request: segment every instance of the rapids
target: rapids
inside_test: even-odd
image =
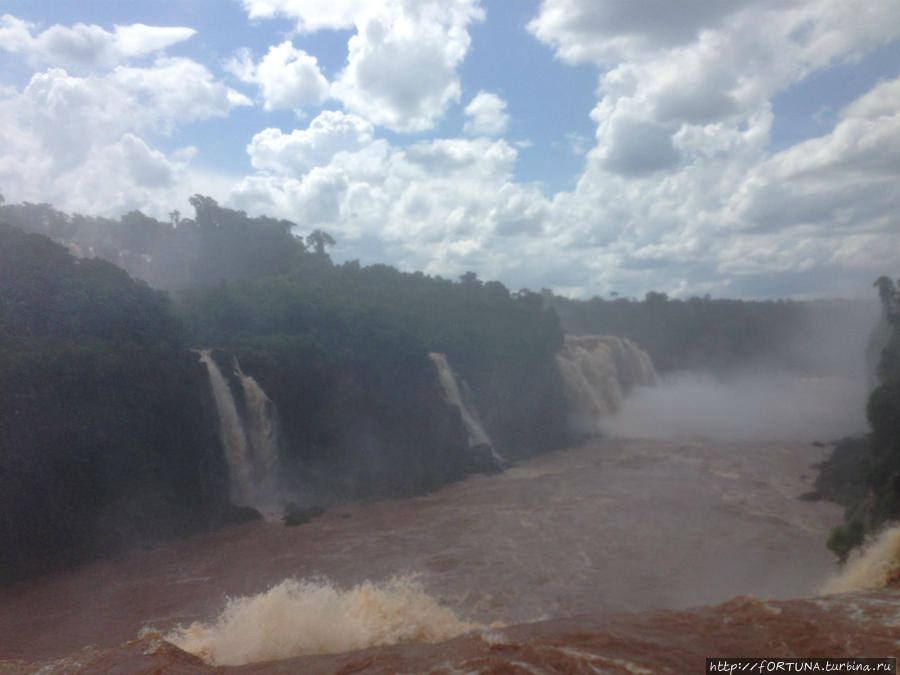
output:
[[[340,634],[351,617],[345,597],[368,582],[387,593],[372,606],[375,616],[390,621],[391,578],[411,574],[423,596],[413,594],[426,626],[439,613],[447,621],[515,624],[585,614],[593,616],[720,603],[745,593],[762,599],[812,596],[833,571],[832,557],[823,545],[830,528],[840,522],[840,506],[796,499],[811,488],[814,472],[809,465],[824,459],[829,450],[798,442],[645,441],[604,439],[529,460],[496,475],[475,475],[424,497],[334,508],[302,527],[287,528],[277,522],[259,521],[160,545],[40,578],[0,591],[0,659],[42,659],[60,657],[89,644],[112,649],[149,627],[166,634],[180,626],[213,627],[228,615],[229,599],[259,598],[284,582],[300,597],[305,592],[322,592],[332,600],[308,609],[312,616],[322,616],[322,606],[329,608],[334,634]],[[267,620],[291,624],[278,610]],[[366,644],[348,640],[341,648],[358,648]],[[249,626],[245,630],[259,630],[259,613]],[[240,624],[228,628],[241,634]]]

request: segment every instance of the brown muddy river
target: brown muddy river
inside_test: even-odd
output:
[[[230,597],[257,594],[288,578],[320,580],[317,588],[348,588],[368,580],[381,584],[398,575],[413,575],[422,591],[465,621],[519,623],[584,614],[594,615],[720,603],[742,593],[762,599],[812,596],[833,570],[833,557],[823,545],[831,528],[841,520],[839,506],[797,499],[810,489],[816,471],[809,466],[825,458],[829,450],[798,442],[643,441],[606,439],[525,461],[496,476],[474,476],[425,497],[335,508],[303,526],[288,528],[277,522],[256,522],[86,565],[76,570],[47,576],[0,592],[0,659],[43,659],[65,655],[88,644],[111,646],[133,639],[147,625],[166,633],[178,624],[214,620]],[[276,613],[254,621],[287,621]]]

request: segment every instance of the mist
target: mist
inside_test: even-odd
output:
[[[727,440],[760,440],[827,441],[866,431],[864,408],[868,390],[865,376],[805,376],[770,371],[741,373],[724,379],[701,373],[678,373],[667,376],[655,387],[637,389],[624,403],[620,411],[600,423],[601,432],[617,438],[681,439],[686,438],[703,438]]]
[[[823,302],[805,304],[779,342],[763,352],[753,353],[719,368],[711,367],[663,372],[657,386],[636,388],[615,414],[599,421],[599,432],[617,438],[677,439],[700,438],[726,440],[829,441],[866,432],[865,401],[874,381],[875,360],[870,343],[880,312],[876,302]],[[703,344],[703,335],[694,336],[697,345]],[[666,341],[665,334],[656,339]]]

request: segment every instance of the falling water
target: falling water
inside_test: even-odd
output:
[[[246,427],[254,473],[254,481],[258,497],[268,497],[276,493],[277,478],[279,471],[279,453],[280,441],[276,407],[252,376],[244,374],[238,361],[234,358],[233,367],[241,383],[245,402],[247,422]]]
[[[253,507],[264,513],[270,511],[276,492],[278,469],[278,426],[275,406],[253,378],[243,373],[236,358],[232,362],[234,372],[241,382],[247,419],[242,420],[227,380],[211,356],[209,350],[200,350],[200,360],[207,369],[219,419],[219,433],[225,453],[230,482],[230,498],[236,505]]]
[[[212,358],[209,350],[200,350],[200,360],[207,369],[219,419],[219,433],[228,467],[230,482],[230,498],[236,505],[252,506],[254,494],[252,474],[252,465],[248,457],[247,437],[228,383],[218,366]]]
[[[432,352],[427,355],[435,365],[446,401],[459,409],[463,423],[468,435],[469,448],[473,448],[477,446],[489,446],[494,460],[503,463],[503,459],[495,449],[471,401],[471,394],[463,381],[461,385],[443,353]]]
[[[648,386],[656,383],[657,377],[650,356],[630,340],[614,336],[596,335],[592,336],[566,336],[564,346],[557,355],[557,363],[564,380],[566,396],[570,413],[570,422],[574,427],[584,430],[592,429],[598,419],[613,414],[619,410],[626,395],[636,386]]]

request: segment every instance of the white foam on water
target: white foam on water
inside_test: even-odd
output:
[[[339,589],[326,580],[304,580],[286,579],[266,591],[253,596],[230,598],[218,619],[208,624],[196,622],[185,628],[180,626],[166,635],[166,640],[214,665],[236,665],[289,658],[303,655],[336,653],[404,642],[440,642],[483,626],[462,621],[453,611],[441,606],[413,577],[395,577],[380,585],[367,581],[347,590]]]
[[[900,526],[896,526],[883,531],[860,549],[852,554],[842,569],[825,583],[820,591],[824,594],[832,594],[852,591],[883,588],[900,579]]]

